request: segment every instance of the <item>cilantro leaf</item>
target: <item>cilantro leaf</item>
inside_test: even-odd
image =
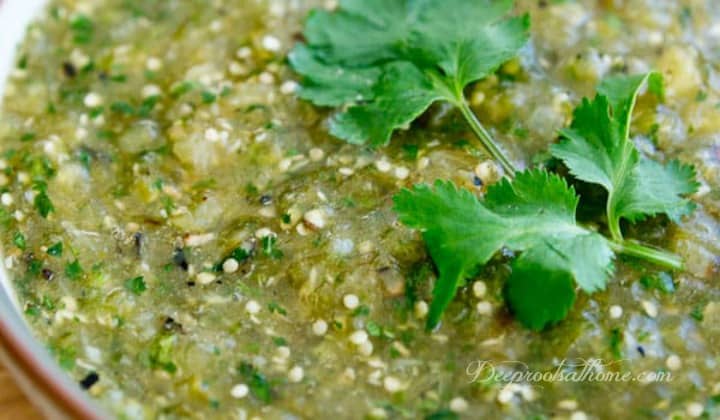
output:
[[[84,272],[84,271],[78,259],[66,264],[65,273],[68,278],[72,280],[77,280],[81,278]]]
[[[634,223],[651,215],[666,214],[676,221],[693,210],[695,206],[685,197],[698,189],[694,168],[674,161],[664,165],[641,156],[629,136],[632,113],[641,88],[647,83],[650,91],[662,98],[663,92],[660,76],[655,73],[607,78],[601,82],[594,100],[585,99],[575,111],[571,127],[561,131],[562,141],[551,148],[552,154],[563,161],[574,176],[584,181],[602,185],[609,193],[607,208],[609,227],[614,240],[623,240],[619,224],[622,217]]]
[[[432,81],[428,80],[424,73],[413,65],[405,62],[389,64],[375,87],[375,100],[366,104],[350,107],[344,112],[337,115],[330,123],[330,130],[333,135],[354,144],[363,144],[368,142],[374,146],[380,146],[386,144],[396,128],[406,126],[423,113],[434,101],[443,99],[442,95]]]
[[[527,252],[522,255],[513,263],[512,272],[506,283],[504,293],[508,304],[520,322],[534,330],[541,330],[548,324],[556,323],[564,319],[575,301],[575,289],[572,276],[561,268],[548,263],[547,256],[554,257],[555,253],[551,252],[549,248],[545,248]]]
[[[138,296],[139,296],[148,289],[143,276],[139,276],[125,280],[125,288],[129,291]]]
[[[299,92],[299,96],[320,106],[339,106],[366,98],[374,98],[373,87],[377,82],[381,74],[380,68],[356,69],[348,68],[338,65],[327,65],[321,62],[313,55],[313,51],[303,44],[298,44],[290,55],[290,60],[297,72],[305,75],[303,88]]]
[[[58,242],[50,246],[47,250],[47,254],[56,257],[62,256],[63,252],[63,244],[62,242]]]
[[[55,208],[50,198],[47,193],[47,184],[43,181],[35,181],[33,187],[33,188],[37,193],[34,198],[33,203],[39,213],[43,218],[47,218],[51,212],[55,212]]]
[[[513,181],[505,179],[490,187],[483,203],[468,190],[458,188],[450,181],[437,181],[433,187],[423,184],[415,186],[412,190],[404,189],[394,197],[395,210],[400,220],[407,226],[421,230],[430,254],[439,271],[439,277],[435,286],[427,323],[429,329],[435,327],[463,281],[474,275],[478,267],[487,263],[494,254],[504,248],[523,253],[513,264],[513,276],[509,279],[507,292],[511,308],[518,314],[521,321],[530,328],[539,329],[562,318],[572,304],[566,285],[562,285],[562,278],[574,279],[581,288],[589,293],[603,289],[612,268],[613,253],[608,242],[601,236],[578,225],[575,219],[578,197],[562,178],[542,170],[520,172]],[[531,293],[520,297],[518,290],[534,282],[548,283],[558,293],[542,294],[536,299]],[[534,311],[529,305],[546,307],[548,312]]]
[[[480,0],[471,2],[463,0],[341,0],[338,11],[314,10],[308,18],[304,34],[306,44],[298,44],[289,56],[289,63],[304,79],[299,96],[320,106],[340,107],[340,111],[331,120],[331,134],[352,143],[379,146],[387,144],[395,130],[405,128],[437,101],[446,101],[461,109],[488,152],[502,163],[508,172],[514,172],[514,167],[494,144],[488,133],[468,116],[472,114],[464,97],[464,88],[469,84],[487,77],[515,55],[528,39],[529,17],[507,17],[513,6],[513,0]]]

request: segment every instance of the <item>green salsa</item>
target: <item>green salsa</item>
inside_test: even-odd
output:
[[[658,216],[627,227],[635,237],[680,254],[687,270],[673,273],[626,257],[618,261],[607,291],[579,298],[566,321],[538,334],[518,325],[504,305],[502,291],[510,262],[500,255],[461,288],[436,331],[424,330],[436,272],[419,234],[401,225],[392,210],[392,196],[401,188],[443,177],[480,194],[499,177],[492,161],[468,139],[472,136],[458,112],[436,105],[385,148],[375,149],[346,144],[328,134],[328,111],[297,99],[298,79],[285,62],[312,7],[332,7],[331,1],[238,0],[224,1],[51,0],[44,14],[30,27],[6,86],[0,124],[0,238],[5,266],[30,326],[59,363],[90,394],[118,418],[573,418],[683,418],[720,416],[720,104],[720,9],[712,0],[518,1],[519,11],[530,13],[533,37],[517,58],[467,91],[473,109],[518,165],[559,165],[543,153],[572,118],[572,108],[607,74],[657,70],[665,74],[665,104],[638,103],[631,136],[642,153],[662,159],[678,158],[696,166],[700,183],[696,212],[677,226]],[[627,373],[636,380],[510,380],[488,372],[530,372],[581,371],[578,360],[601,359],[597,371]]]

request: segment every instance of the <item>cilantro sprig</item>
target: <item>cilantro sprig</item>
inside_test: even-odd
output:
[[[632,112],[640,90],[646,84],[653,93],[662,96],[662,81],[658,75],[652,74],[616,77],[603,80],[593,101],[587,99],[575,110],[572,126],[561,132],[563,140],[552,148],[552,153],[566,164],[573,175],[584,181],[601,185],[608,191],[607,208],[608,238],[578,224],[574,215],[581,197],[559,176],[542,168],[518,173],[514,180],[504,179],[489,188],[482,202],[470,191],[456,188],[450,181],[436,181],[434,188],[423,184],[403,190],[394,197],[395,209],[400,221],[410,227],[421,230],[430,255],[439,272],[427,321],[428,328],[436,327],[443,313],[464,281],[503,248],[520,254],[511,262],[512,272],[505,285],[505,297],[510,308],[524,325],[535,330],[540,330],[565,318],[575,299],[575,286],[588,293],[603,290],[613,270],[614,253],[630,255],[672,269],[682,269],[680,257],[623,238],[619,223],[620,217],[635,222],[651,215],[665,214],[675,221],[695,208],[686,197],[697,190],[694,168],[675,161],[663,165],[640,155],[629,136]]]
[[[608,78],[600,84],[595,99],[585,99],[575,111],[572,126],[560,132],[561,140],[550,152],[567,166],[571,175],[584,182],[600,185],[607,191],[606,217],[608,237],[577,223],[576,210],[582,198],[560,176],[539,168],[518,173],[470,108],[463,92],[468,85],[487,77],[515,55],[528,39],[529,17],[510,17],[513,0],[341,0],[337,11],[313,10],[306,23],[303,43],[299,43],[290,54],[289,63],[304,79],[298,96],[319,106],[338,108],[330,121],[330,133],[350,143],[377,147],[388,144],[395,130],[407,127],[434,103],[442,100],[458,108],[488,153],[501,163],[507,177],[488,189],[483,200],[445,180],[404,190],[394,197],[397,216],[405,225],[420,230],[439,273],[427,322],[428,329],[436,326],[462,283],[503,248],[517,253],[504,289],[506,301],[521,322],[536,331],[564,319],[573,304],[577,287],[589,294],[604,289],[612,271],[616,253],[640,258],[672,270],[684,267],[680,257],[623,237],[620,221],[624,219],[632,223],[663,213],[675,222],[695,208],[687,197],[698,189],[693,168],[675,161],[662,164],[641,155],[630,138],[631,117],[642,86],[663,99],[662,77],[656,73]]]
[[[406,127],[437,101],[445,101],[458,108],[489,154],[500,162],[510,177],[515,171],[514,166],[495,143],[469,106],[464,95],[464,89],[471,83],[486,78],[514,56],[528,40],[529,17],[508,17],[514,2],[510,0],[342,0],[337,11],[314,10],[307,20],[304,35],[306,43],[298,44],[289,56],[290,65],[304,78],[299,96],[320,106],[340,108],[331,120],[329,129],[333,135],[353,144],[387,145],[395,130]]]
[[[641,156],[630,138],[631,117],[640,89],[646,84],[651,92],[662,98],[662,77],[657,72],[641,75],[614,77],[603,80],[599,86],[597,96],[592,100],[585,99],[575,111],[571,127],[561,131],[562,141],[551,148],[552,154],[563,161],[574,176],[581,180],[603,186],[608,191],[607,209],[608,227],[614,240],[622,241],[623,237],[620,227],[620,219],[624,218],[633,223],[658,214],[665,214],[675,221],[692,212],[695,205],[685,197],[697,191],[699,185],[696,181],[694,168],[674,160],[665,165]]]
[[[579,199],[572,188],[561,178],[544,170],[532,170],[519,173],[511,183],[507,178],[490,187],[482,203],[470,190],[459,189],[449,181],[437,181],[433,189],[426,185],[417,185],[411,190],[404,189],[394,197],[395,209],[401,221],[408,226],[422,230],[429,252],[439,271],[439,277],[435,287],[427,322],[430,329],[438,323],[442,314],[454,297],[457,289],[466,278],[473,276],[478,267],[487,263],[491,257],[503,248],[522,253],[513,263],[513,273],[508,280],[508,297],[518,316],[529,327],[538,329],[564,318],[575,298],[573,279],[584,291],[591,292],[603,289],[612,267],[613,252],[604,237],[577,224],[575,214]]]

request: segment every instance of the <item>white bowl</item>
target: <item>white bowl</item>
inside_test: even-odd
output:
[[[80,389],[79,385],[70,380],[49,355],[44,346],[34,338],[19,310],[11,282],[4,268],[4,264],[0,264],[0,360],[6,366],[33,404],[37,406],[46,417],[54,419],[99,419],[107,417],[85,393]],[[23,39],[27,25],[43,6],[46,0],[0,0],[0,99],[7,78],[15,65],[16,46]]]

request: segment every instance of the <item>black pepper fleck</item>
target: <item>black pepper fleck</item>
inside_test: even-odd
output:
[[[133,235],[133,239],[136,252],[137,256],[141,256],[141,255],[143,244],[144,235],[141,232],[137,232]]]
[[[272,196],[268,194],[265,194],[260,197],[260,203],[265,206],[270,205],[272,202]]]
[[[73,78],[76,77],[77,73],[77,69],[76,68],[72,63],[68,62],[64,62],[62,65],[63,72],[65,76],[69,78]]]
[[[99,375],[95,372],[90,372],[87,376],[80,381],[80,385],[84,390],[88,390],[89,389],[99,381]]]
[[[173,255],[173,263],[185,271],[188,271],[189,265],[183,248],[176,248]]]
[[[182,324],[181,324],[177,322],[171,317],[167,317],[163,322],[163,326],[164,330],[169,331],[175,331],[182,332],[183,328]]]

